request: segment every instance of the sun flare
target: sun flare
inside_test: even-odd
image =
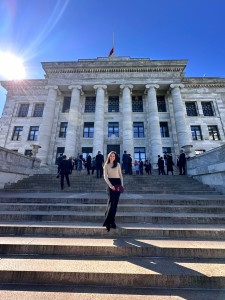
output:
[[[26,74],[25,68],[23,64],[23,60],[20,58],[11,53],[7,52],[1,52],[0,50],[0,77],[4,78],[2,79],[12,80],[16,79],[14,80],[24,79]]]

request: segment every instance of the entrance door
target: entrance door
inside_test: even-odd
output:
[[[107,145],[107,154],[111,152],[111,151],[115,151],[118,155],[118,160],[120,163],[120,145]]]
[[[61,153],[62,154],[63,154],[65,150],[65,147],[57,147],[57,151],[56,156],[55,164],[57,164],[57,160]]]

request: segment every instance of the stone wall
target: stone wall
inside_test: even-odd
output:
[[[191,158],[187,161],[187,174],[197,180],[203,183],[215,188],[215,189],[225,195],[225,145],[222,146],[214,149],[198,156]]]
[[[0,188],[3,188],[6,183],[12,183],[39,172],[40,165],[40,160],[36,158],[32,157],[25,156],[2,147],[0,147]]]

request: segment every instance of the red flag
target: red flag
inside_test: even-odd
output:
[[[109,53],[109,56],[112,56],[114,53],[114,46]]]

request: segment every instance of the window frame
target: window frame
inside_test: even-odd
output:
[[[42,117],[43,115],[44,107],[44,103],[36,103],[34,109],[33,113],[33,117]],[[38,107],[39,105],[39,109]]]
[[[168,138],[170,137],[169,132],[169,127],[168,122],[165,122],[163,121],[158,123],[161,123],[159,124],[160,126],[160,133],[162,138]],[[163,126],[163,124],[166,124],[166,126]]]
[[[215,116],[215,111],[214,106],[212,101],[201,101],[202,111],[204,116],[209,117]],[[207,109],[209,112],[208,108],[206,109],[205,110],[203,104],[204,106],[204,104],[210,106],[210,108],[211,114],[207,114]]]
[[[96,109],[96,97],[94,96],[89,96],[85,97],[85,102],[84,113],[95,113]]]
[[[208,125],[209,139],[210,140],[218,141],[220,140],[220,136],[218,126],[216,125]],[[215,131],[211,131],[210,128],[210,126],[212,130],[213,128],[217,130]],[[215,138],[213,138],[217,135],[217,139]],[[215,134],[216,131],[216,135]]]
[[[14,129],[12,137],[12,141],[21,141],[22,138],[23,126],[14,126]],[[17,130],[20,128],[22,130]],[[16,139],[14,138],[15,136],[16,138]]]
[[[145,111],[143,109],[143,97],[141,96],[132,96],[132,112],[141,112]],[[135,102],[136,100],[136,104]]]
[[[143,138],[145,137],[144,126],[144,122],[133,122],[133,137],[136,138]],[[136,129],[138,130],[135,130]]]
[[[109,96],[108,99],[108,112],[112,113],[119,112],[119,96]],[[115,103],[110,103],[110,102],[114,102]]]
[[[27,103],[21,103],[19,109],[18,113],[18,117],[26,117],[28,116],[29,106],[31,104]]]
[[[158,112],[167,112],[167,110],[165,96],[156,96],[157,100],[157,104]],[[160,101],[162,102],[160,105]],[[164,111],[163,109],[164,107]]]
[[[60,123],[59,138],[66,138],[67,130],[68,126],[68,122],[62,122]],[[64,125],[66,126],[63,126]]]
[[[196,102],[194,101],[186,101],[185,104],[187,116],[193,117],[198,116],[198,112]],[[192,105],[194,106],[194,110],[195,114],[191,114],[192,110],[193,111],[192,109],[188,109],[187,107],[188,105]]]
[[[108,137],[112,137],[110,136],[115,135],[117,137],[119,137],[119,122],[108,122]],[[110,128],[112,128],[111,132],[110,129]]]
[[[94,136],[94,122],[84,122],[83,131],[83,138],[93,138]],[[88,129],[86,132],[85,129]]]
[[[139,161],[141,160],[144,161],[146,160],[146,148],[144,147],[134,147],[134,160]],[[140,151],[142,149],[145,151]],[[136,150],[140,149],[139,150],[139,151]],[[138,159],[137,157],[138,155]]]
[[[31,141],[36,141],[38,140],[39,130],[39,126],[30,126],[28,137],[28,140]]]
[[[71,104],[71,97],[69,96],[65,96],[63,100],[62,109],[62,113],[69,113]]]
[[[203,140],[202,134],[201,127],[200,125],[192,125],[190,126],[191,128],[192,140],[194,141],[198,141]],[[194,130],[194,128],[198,128],[200,130]]]

